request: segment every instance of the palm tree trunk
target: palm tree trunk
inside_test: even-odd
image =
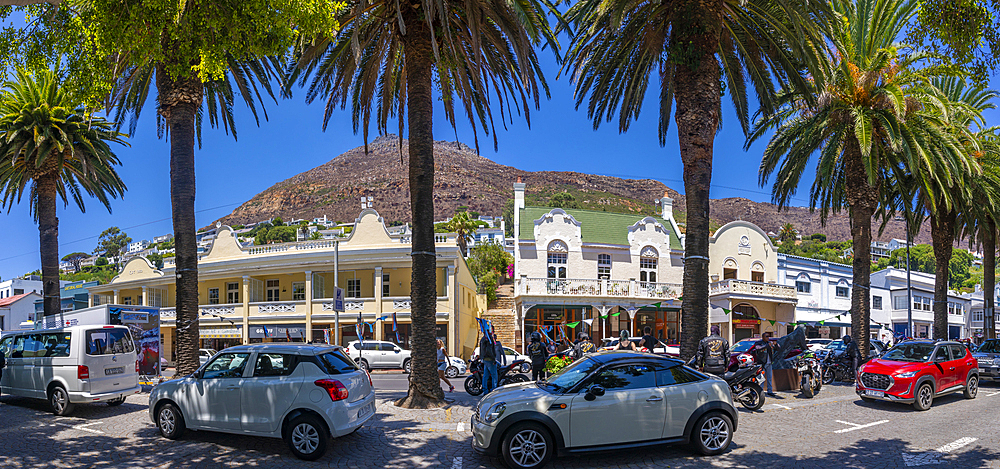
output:
[[[709,292],[709,198],[715,137],[719,127],[721,102],[720,69],[715,57],[721,22],[717,11],[702,7],[715,5],[720,2],[708,2],[708,5],[699,5],[699,10],[687,12],[685,26],[675,33],[675,41],[680,44],[696,44],[697,48],[690,53],[690,59],[676,67],[674,82],[677,83],[675,94],[676,110],[675,114],[681,159],[683,163],[687,218],[685,241],[685,257],[683,277],[683,296],[681,318],[681,357],[695,356],[698,343],[708,332]]]
[[[956,214],[952,209],[947,212],[931,216],[931,230],[935,262],[935,279],[933,313],[934,313],[933,338],[938,339],[948,339],[948,294],[949,266],[953,248]]]
[[[183,376],[196,371],[200,364],[198,352],[200,345],[200,333],[198,323],[199,302],[198,291],[198,267],[195,216],[195,168],[194,155],[196,114],[201,105],[203,94],[201,80],[189,78],[172,79],[161,65],[156,71],[156,86],[159,94],[160,112],[165,118],[170,139],[170,174],[172,215],[174,231],[175,261],[177,350],[175,351],[176,375]]]
[[[406,27],[404,42],[408,113],[409,169],[409,183],[413,226],[411,259],[412,263],[411,291],[412,359],[408,395],[395,403],[400,407],[413,408],[432,408],[444,405],[444,396],[436,369],[436,261],[434,237],[434,205],[433,201],[434,171],[433,138],[433,95],[432,72],[434,63],[430,32],[419,3],[415,6],[404,6],[404,23]]]
[[[983,261],[984,271],[984,316],[983,327],[984,337],[988,339],[995,338],[995,323],[994,300],[996,279],[995,272],[997,227],[993,220],[989,219],[984,223],[983,244],[983,249],[984,257]]]
[[[849,206],[854,255],[853,262],[853,282],[851,305],[851,325],[852,335],[857,344],[862,357],[866,357],[869,351],[870,299],[871,252],[870,247],[872,238],[871,223],[877,203],[877,189],[869,184],[859,148],[855,142],[845,153],[846,186],[846,194]]]
[[[52,316],[57,314],[61,311],[60,296],[58,240],[57,195],[58,173],[53,172],[37,179],[36,184],[37,201],[36,212],[38,219],[41,264],[43,288],[43,306],[44,316]]]

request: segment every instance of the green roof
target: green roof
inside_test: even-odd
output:
[[[589,210],[573,209],[562,209],[581,224],[582,243],[592,243],[622,245],[628,245],[628,228],[647,216],[642,215],[614,213]],[[520,210],[520,226],[518,236],[519,240],[534,240],[533,222],[552,210],[552,207],[526,207]],[[654,216],[653,219],[667,227],[669,233],[671,249],[681,249],[680,241],[671,224],[662,218]]]

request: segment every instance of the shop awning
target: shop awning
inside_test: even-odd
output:
[[[205,339],[219,339],[242,338],[242,326],[231,326],[227,327],[204,327],[200,328],[200,338]]]

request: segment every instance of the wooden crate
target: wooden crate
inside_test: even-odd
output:
[[[774,381],[772,384],[774,391],[782,391],[799,390],[801,377],[797,369],[776,369],[772,372]]]

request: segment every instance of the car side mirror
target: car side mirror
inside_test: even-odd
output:
[[[394,351],[397,353],[400,353],[401,351],[401,349],[397,347],[395,349],[394,347]]]
[[[602,386],[594,384],[588,389],[584,399],[591,401],[595,399],[596,397],[600,397],[605,395],[605,390]]]

